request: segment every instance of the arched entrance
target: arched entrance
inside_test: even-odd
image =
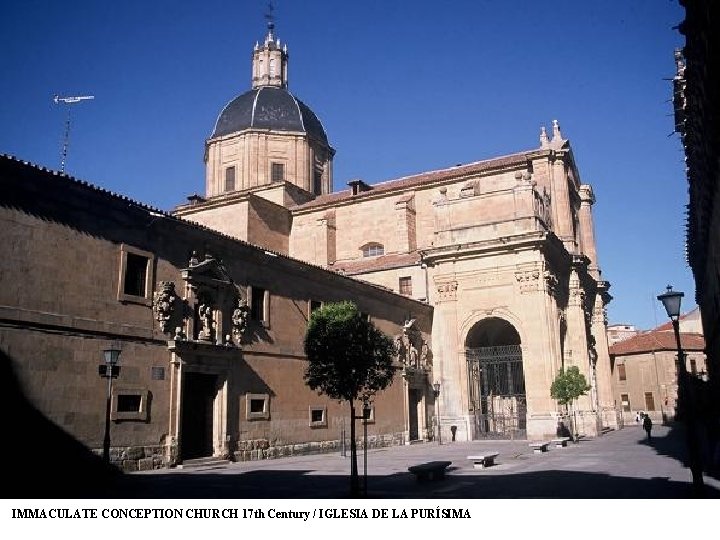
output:
[[[474,417],[473,439],[491,438],[526,438],[526,400],[520,336],[512,324],[500,318],[490,317],[475,324],[468,333],[465,344],[467,364],[470,415]]]

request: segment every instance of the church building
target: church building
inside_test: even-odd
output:
[[[542,126],[538,147],[504,156],[371,184],[353,178],[345,191],[332,192],[334,151],[319,117],[288,90],[288,51],[270,24],[263,42],[255,45],[252,56],[252,88],[230,101],[221,111],[205,149],[206,174],[205,195],[188,197],[188,203],[175,208],[174,215],[248,242],[386,289],[433,307],[431,342],[432,373],[407,385],[406,403],[418,418],[438,418],[443,440],[470,440],[489,437],[538,438],[554,434],[565,413],[550,396],[550,386],[561,367],[578,366],[592,388],[576,405],[579,433],[593,435],[617,425],[606,333],[609,283],[602,278],[595,240],[592,209],[595,199],[591,185],[582,182],[570,144],[554,120],[549,134]],[[439,382],[438,408],[430,408],[427,386]]]
[[[252,50],[251,88],[224,106],[205,145],[205,191],[169,213],[10,156],[0,156],[0,224],[4,232],[0,255],[0,356],[30,407],[87,448],[130,471],[176,465],[197,458],[258,459],[340,450],[349,433],[347,406],[316,394],[305,385],[303,339],[310,313],[324,302],[350,300],[396,343],[396,377],[391,387],[374,397],[368,421],[369,446],[494,438],[540,439],[554,436],[568,413],[550,395],[551,384],[562,367],[578,366],[592,388],[573,409],[577,432],[591,437],[617,425],[606,333],[609,283],[602,278],[594,235],[592,186],[582,181],[570,144],[554,120],[549,133],[542,127],[537,147],[503,156],[371,184],[354,178],[343,191],[333,192],[333,146],[317,114],[288,90],[288,49],[276,36],[272,22],[263,41]],[[120,373],[110,381],[97,373],[105,353],[120,352]],[[21,422],[23,444],[41,449],[46,442],[39,431]],[[116,372],[106,365],[101,375]]]

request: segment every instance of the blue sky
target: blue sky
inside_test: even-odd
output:
[[[318,114],[336,151],[334,169],[336,189],[343,189],[350,178],[361,178],[370,183],[538,147],[539,128],[558,118],[565,137],[570,139],[583,182],[592,184],[597,198],[594,212],[600,263],[615,299],[609,306],[609,322],[633,323],[644,329],[667,320],[655,297],[668,283],[685,292],[684,309],[694,307],[694,283],[685,259],[685,209],[687,194],[682,147],[673,130],[670,78],[674,75],[673,49],[683,45],[683,38],[673,27],[683,19],[683,10],[675,0],[654,0],[585,2],[395,1],[282,0],[275,2],[276,35],[290,47],[289,89]],[[251,47],[264,36],[266,1],[89,1],[57,2],[18,0],[4,2],[0,28],[0,57],[4,71],[0,91],[0,152],[59,170],[65,110],[52,102],[53,95],[94,95],[96,99],[74,106],[66,171],[72,175],[168,211],[191,193],[204,191],[203,148],[219,112],[228,101],[249,88]]]

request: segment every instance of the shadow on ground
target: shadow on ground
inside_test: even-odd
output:
[[[470,498],[614,498],[691,498],[692,494],[688,483],[671,481],[666,478],[639,479],[592,473],[553,470],[540,472],[500,475],[449,475],[444,480],[419,482],[409,473],[399,473],[387,476],[368,478],[368,497],[381,499],[428,498],[439,499]],[[322,499],[348,498],[348,476],[310,475],[308,471],[265,471],[240,473],[177,473],[138,475],[127,475],[110,486],[107,495],[120,498],[237,498],[241,499],[272,498]],[[706,496],[712,498],[720,498],[720,491],[708,486]]]

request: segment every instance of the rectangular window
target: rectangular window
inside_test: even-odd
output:
[[[282,182],[285,180],[284,173],[284,164],[282,163],[273,162],[271,165],[271,182]]]
[[[150,393],[145,389],[113,388],[111,404],[111,420],[116,421],[137,421],[146,422],[149,417],[149,413],[148,409],[149,403],[148,397]]]
[[[165,380],[165,368],[161,366],[153,366],[151,369],[151,379],[154,380]]]
[[[655,406],[654,399],[652,392],[645,392],[645,407],[646,411],[653,411],[655,410]]]
[[[313,179],[313,193],[317,195],[322,194],[322,171],[315,168]]]
[[[254,286],[250,288],[250,305],[251,309],[250,318],[255,321],[258,321],[263,323],[267,323],[268,319],[267,307],[268,293],[265,289]]]
[[[127,295],[138,296],[144,296],[146,288],[147,270],[148,258],[143,256],[132,253],[127,253],[127,259],[123,293]]]
[[[692,375],[696,375],[697,373],[697,364],[695,359],[690,359],[690,371]]]
[[[246,396],[246,420],[267,420],[270,418],[269,411],[269,394],[252,394],[248,393]]]
[[[627,412],[631,412],[631,408],[628,394],[621,394],[621,403],[623,411]]]
[[[153,254],[124,244],[121,247],[121,251],[118,294],[117,299],[121,301],[141,303],[149,305],[151,303],[153,274]]]
[[[310,407],[309,412],[309,423],[310,427],[316,428],[321,427],[327,427],[327,412],[325,407]]]
[[[129,395],[125,394],[118,395],[117,412],[122,413],[134,412],[135,413],[139,412],[141,408],[141,396],[136,394]]]
[[[412,277],[399,277],[399,294],[406,296],[412,296]]]
[[[618,376],[620,381],[625,381],[626,379],[626,369],[624,364],[618,364]]]
[[[235,174],[236,170],[235,166],[231,166],[226,168],[225,173],[225,191],[227,192],[235,190]]]
[[[263,413],[264,411],[265,402],[264,399],[250,399],[250,414],[256,414]]]

